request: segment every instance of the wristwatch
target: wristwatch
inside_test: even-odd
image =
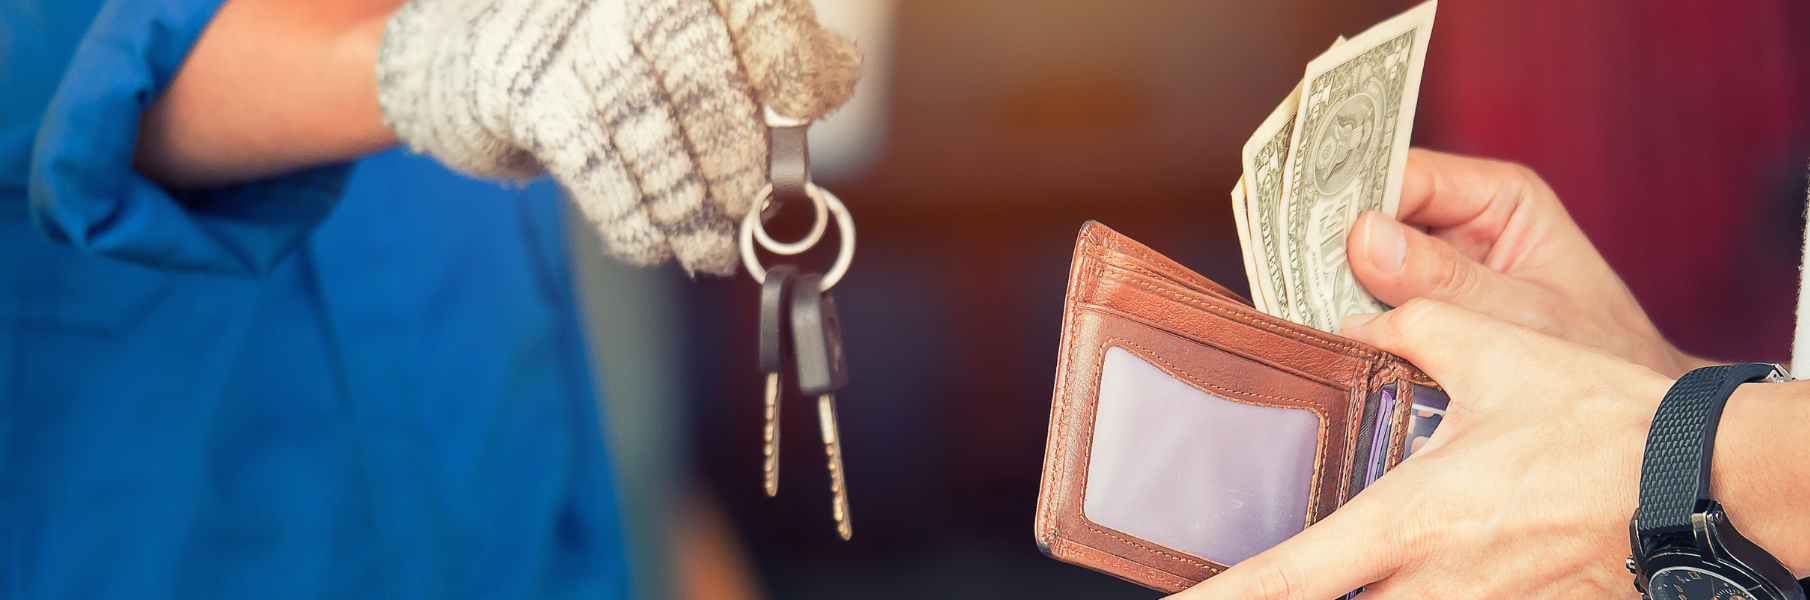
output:
[[[1711,459],[1717,428],[1727,399],[1740,384],[1758,381],[1790,381],[1790,375],[1781,367],[1761,362],[1698,368],[1678,379],[1660,403],[1650,429],[1641,472],[1638,507],[1629,525],[1632,553],[1626,565],[1635,576],[1634,587],[1650,600],[1806,600],[1805,582],[1801,582],[1773,556],[1741,535],[1727,518],[1720,504],[1709,497]]]

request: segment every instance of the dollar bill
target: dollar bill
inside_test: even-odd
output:
[[[1252,254],[1255,247],[1250,242],[1249,224],[1246,209],[1247,205],[1246,192],[1242,176],[1230,193],[1235,224],[1240,241],[1247,278],[1250,282],[1250,299],[1256,308],[1267,313],[1271,311],[1270,304],[1264,296],[1264,291],[1259,285],[1259,277],[1254,269],[1256,263]]]
[[[1248,222],[1247,233],[1241,233],[1241,241],[1245,247],[1247,273],[1254,295],[1264,295],[1264,304],[1258,307],[1266,313],[1290,320],[1288,286],[1282,270],[1284,246],[1283,214],[1286,210],[1284,179],[1297,111],[1300,88],[1298,84],[1276,109],[1269,115],[1242,148],[1243,175],[1241,183],[1245,196],[1243,218]]]
[[[1281,264],[1286,290],[1288,320],[1336,334],[1343,316],[1388,309],[1362,289],[1349,269],[1345,249],[1348,232],[1356,217],[1365,211],[1380,211],[1393,216],[1399,200],[1401,182],[1426,51],[1437,0],[1427,2],[1382,23],[1327,51],[1309,64],[1299,88],[1299,102],[1284,175]]]
[[[1235,191],[1234,212],[1245,257],[1246,269],[1255,304],[1264,312],[1287,319],[1287,287],[1280,268],[1282,243],[1281,215],[1285,209],[1283,196],[1285,168],[1293,133],[1300,89],[1298,84],[1263,122],[1242,148],[1240,184],[1243,188],[1242,197]],[[1333,44],[1334,49],[1347,40],[1340,35]]]

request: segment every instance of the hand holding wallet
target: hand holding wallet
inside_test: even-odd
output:
[[[1339,507],[1406,456],[1437,426],[1447,401],[1439,386],[1407,361],[1365,344],[1265,315],[1236,294],[1092,220],[1080,232],[1071,268],[1036,526],[1038,545],[1050,556],[1171,593],[1185,589],[1294,535]]]

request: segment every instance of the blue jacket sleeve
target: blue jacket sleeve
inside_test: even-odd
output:
[[[329,166],[244,185],[177,193],[166,190],[132,168],[140,114],[162,92],[223,0],[156,2],[109,0],[101,9],[77,49],[44,114],[33,148],[29,186],[31,216],[50,238],[95,253],[154,268],[255,277],[268,273],[319,224],[335,206],[351,166]]]

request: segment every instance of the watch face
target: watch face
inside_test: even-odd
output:
[[[1756,600],[1743,587],[1717,574],[1689,567],[1671,567],[1660,570],[1649,579],[1648,589],[1651,600]]]

